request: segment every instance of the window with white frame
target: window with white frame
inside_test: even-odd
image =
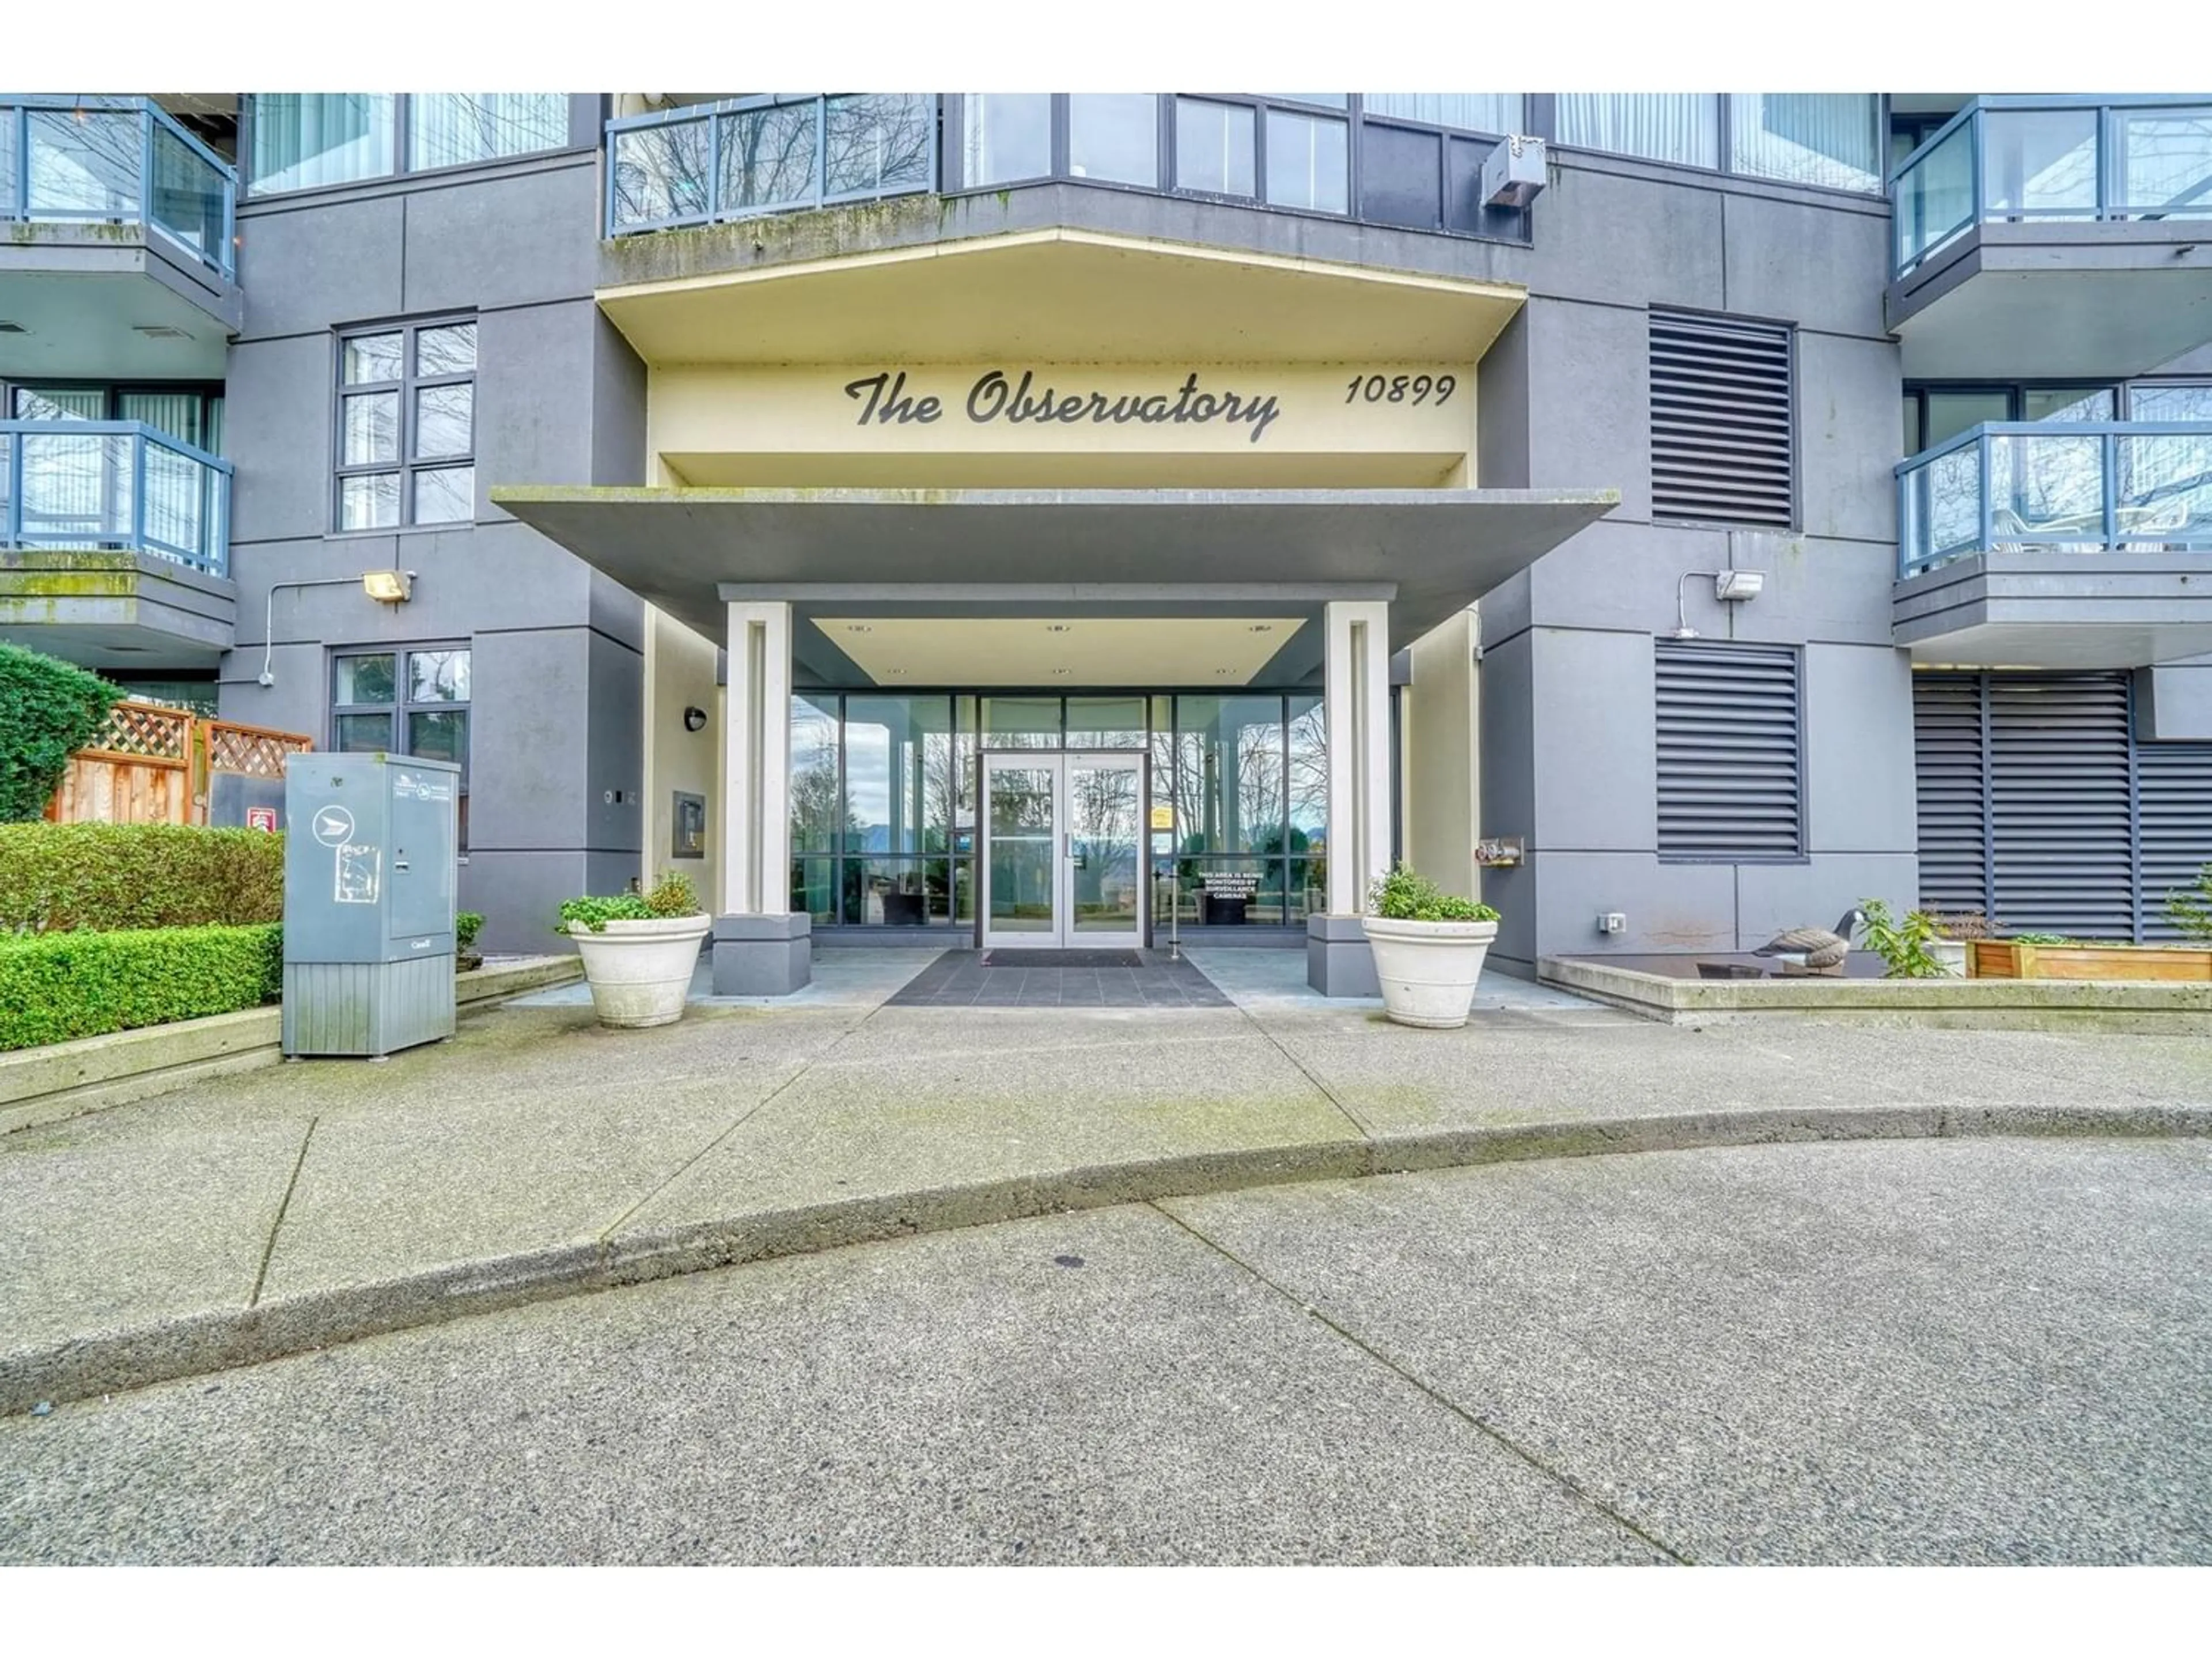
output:
[[[473,319],[442,319],[347,332],[339,337],[335,523],[340,532],[471,522],[475,509],[474,404],[477,326]]]

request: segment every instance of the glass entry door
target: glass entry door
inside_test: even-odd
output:
[[[983,945],[1043,948],[1135,948],[1142,943],[1144,923],[1145,756],[1139,754],[1042,754],[1030,751],[984,757],[985,888],[982,908]]]

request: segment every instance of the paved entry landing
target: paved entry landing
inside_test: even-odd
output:
[[[1152,951],[1075,951],[999,950],[994,951],[953,951],[943,954],[889,1000],[888,1006],[952,1006],[1167,1007],[1231,1006],[1230,1000],[1188,960],[1172,960],[1165,953]]]

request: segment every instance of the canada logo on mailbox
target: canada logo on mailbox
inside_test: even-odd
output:
[[[274,833],[278,828],[276,809],[271,806],[249,806],[246,817],[246,827],[252,830]]]

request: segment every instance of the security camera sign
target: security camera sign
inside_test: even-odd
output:
[[[355,822],[349,811],[343,806],[332,805],[318,809],[312,821],[312,832],[315,840],[324,845],[337,848],[350,842],[355,830]]]

